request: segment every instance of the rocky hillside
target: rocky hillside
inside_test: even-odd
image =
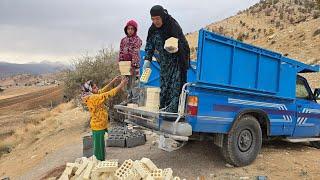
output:
[[[36,75],[50,73],[55,73],[65,69],[68,68],[66,65],[59,62],[55,62],[43,61],[39,63],[37,63],[19,64],[3,62],[0,62],[0,78],[8,77],[9,76],[13,76],[19,74],[29,74]]]
[[[268,0],[262,1],[245,10],[240,12],[236,15],[215,23],[210,24],[205,27],[207,30],[222,34],[239,40],[285,54],[289,57],[303,62],[309,64],[320,64],[320,0]],[[196,55],[198,32],[188,33],[187,38],[190,44],[194,59]],[[320,87],[320,73],[316,74],[305,74],[313,87]]]

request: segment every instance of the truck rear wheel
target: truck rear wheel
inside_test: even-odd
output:
[[[262,133],[260,125],[255,117],[249,115],[245,115],[238,120],[229,133],[224,136],[223,141],[222,153],[226,161],[231,164],[235,166],[244,166],[248,165],[253,162],[256,158],[261,148],[262,142]]]
[[[320,149],[320,141],[311,141],[310,144],[314,147],[318,149]]]

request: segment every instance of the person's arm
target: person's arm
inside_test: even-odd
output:
[[[119,58],[118,60],[121,61],[125,60],[124,55],[124,46],[125,46],[124,42],[124,38],[123,38],[120,43]]]
[[[145,48],[145,54],[143,66],[143,70],[144,72],[146,68],[150,68],[150,63],[151,65],[152,58],[154,54],[155,48],[155,46],[152,40],[152,37],[148,38],[147,37],[147,42]]]
[[[119,80],[121,76],[118,76],[116,77],[101,89],[97,92],[100,94],[106,92],[111,89],[111,88],[115,82]]]
[[[151,62],[152,60],[153,54],[154,56],[155,47],[152,40],[152,37],[151,37],[148,39],[147,40],[145,48],[145,56],[144,60],[147,60]]]
[[[186,38],[183,33],[182,29],[179,24],[175,21],[172,23],[171,30],[172,37],[174,37],[178,39],[178,52],[177,52],[182,59],[180,60],[184,60],[180,63],[182,63],[183,68],[188,69],[190,65],[190,49],[189,44]]]
[[[101,97],[101,101],[103,101],[100,103],[103,103],[108,99],[115,96],[120,90],[121,89],[126,86],[126,85],[128,81],[128,79],[127,78],[123,78],[120,84],[116,87],[109,91],[99,94],[97,94]]]
[[[132,60],[132,62],[138,66],[139,66],[140,62],[139,63],[140,57],[140,49],[142,45],[142,41],[138,36],[137,38],[133,45]]]

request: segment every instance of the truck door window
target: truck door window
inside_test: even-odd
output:
[[[305,99],[309,100],[310,99],[310,95],[307,89],[305,82],[301,79],[297,79],[296,88],[296,97],[301,99]]]

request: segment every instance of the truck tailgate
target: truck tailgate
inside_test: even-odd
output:
[[[185,122],[184,122],[167,121],[163,119],[169,118],[174,120],[178,118],[178,114],[176,113],[160,112],[154,112],[143,109],[131,107],[129,107],[121,105],[115,105],[114,108],[117,109],[117,112],[123,114],[127,116],[126,121],[133,124],[141,126],[154,131],[157,131],[173,135],[182,136],[191,136],[192,134],[192,128],[190,124]]]

